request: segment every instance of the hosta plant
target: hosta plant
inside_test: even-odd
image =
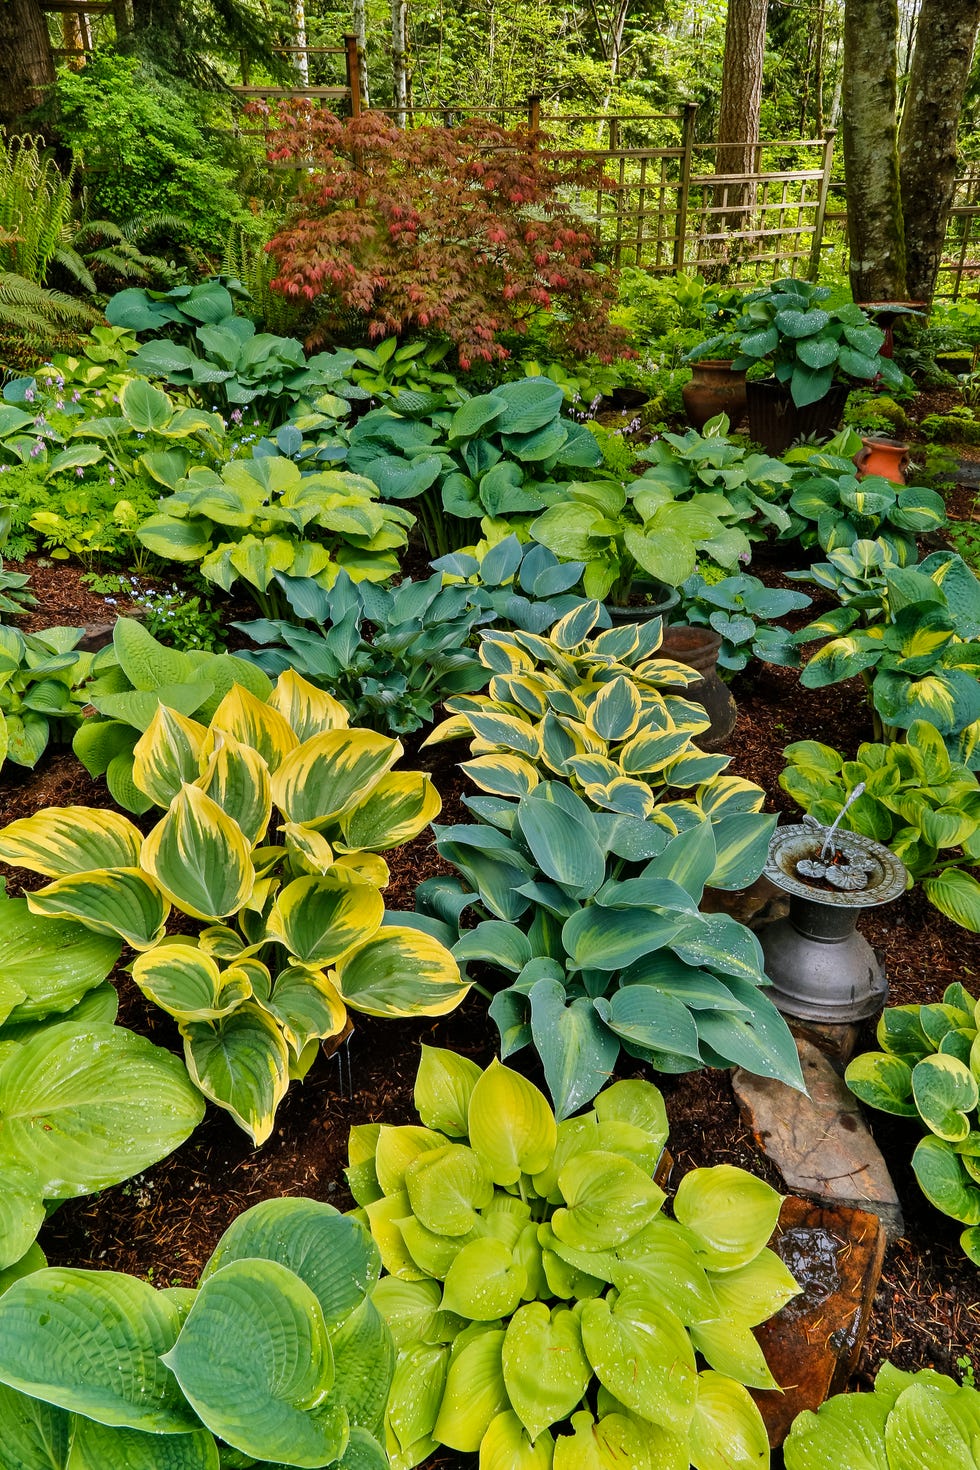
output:
[[[803,741],[786,746],[787,767],[780,776],[780,784],[800,806],[822,824],[829,827],[839,815],[850,792],[860,783],[865,790],[845,811],[842,826],[885,844],[905,863],[911,881],[920,882],[927,897],[945,915],[972,932],[980,933],[980,884],[970,870],[980,862],[980,781],[968,766],[952,761],[935,726],[919,719],[910,726],[905,741],[886,744],[861,744],[853,761],[821,742]]]
[[[461,581],[467,588],[470,602],[485,615],[485,620],[502,628],[514,628],[540,635],[583,600],[574,590],[579,584],[585,568],[584,563],[562,562],[544,546],[534,542],[524,544],[511,532],[490,544],[484,542],[437,559],[430,564],[450,582]],[[608,612],[602,607],[599,621],[604,627],[609,625]],[[484,522],[484,529],[493,528],[493,522]]]
[[[342,567],[355,580],[383,581],[399,571],[394,551],[404,546],[414,517],[402,508],[379,502],[376,485],[362,476],[331,469],[304,474],[290,459],[271,455],[224,464],[220,474],[202,467],[192,469],[161,502],[159,512],[144,521],[138,532],[141,543],[163,559],[195,565],[202,575],[227,593],[241,580],[264,615],[286,612],[279,577],[312,578],[328,588]]]
[[[622,625],[594,635],[601,605],[591,602],[578,604],[545,634],[483,632],[479,658],[492,675],[487,693],[459,696],[446,701],[447,719],[430,735],[428,744],[469,735],[473,758],[462,767],[480,789],[496,797],[520,797],[532,791],[542,777],[556,776],[584,795],[592,805],[619,814],[653,819],[671,832],[702,817],[704,792],[728,796],[737,788],[745,798],[744,810],[759,810],[764,794],[748,782],[718,781],[730,758],[702,753],[694,743],[709,722],[703,707],[684,699],[682,690],[699,677],[688,665],[657,657],[663,635],[659,618],[641,625]],[[695,802],[679,793],[699,791]]]
[[[238,1217],[220,1239],[195,1288],[158,1288],[124,1273],[37,1266],[0,1291],[0,1422],[6,1464],[27,1470],[137,1466],[162,1470],[219,1470],[219,1466],[336,1466],[345,1470],[385,1470],[384,1413],[395,1357],[391,1336],[369,1294],[380,1272],[378,1251],[364,1226],[325,1203],[299,1197],[265,1200]]]
[[[291,667],[313,683],[330,691],[347,709],[355,723],[396,735],[433,723],[435,707],[449,696],[482,688],[490,677],[471,644],[477,622],[486,616],[471,601],[467,587],[443,587],[439,574],[420,582],[407,580],[396,587],[382,587],[366,582],[355,584],[342,570],[329,592],[310,579],[283,579],[285,592],[295,613],[317,626],[313,628],[278,619],[233,624],[261,646],[242,655],[273,676]]]
[[[264,702],[236,684],[205,725],[161,704],[134,749],[133,782],[164,814],[146,836],[123,815],[84,808],[50,808],[0,829],[0,858],[53,880],[27,897],[31,912],[72,919],[123,940],[135,953],[132,975],[147,997],[178,1020],[189,1073],[205,1096],[227,1110],[258,1144],[267,1138],[290,1080],[305,1076],[323,1040],[344,1031],[348,1007],[378,1016],[441,1014],[454,1008],[466,993],[455,961],[439,941],[406,926],[384,925],[387,866],[380,855],[419,834],[441,805],[427,775],[392,771],[403,750],[398,741],[350,727],[343,705],[289,672]],[[179,933],[167,933],[170,916],[180,919]]]
[[[441,555],[471,539],[466,522],[488,517],[496,519],[525,518],[563,498],[566,480],[577,469],[595,469],[603,459],[597,440],[587,427],[562,416],[563,396],[560,387],[541,376],[502,384],[491,392],[470,398],[452,411],[436,397],[434,410],[423,397],[420,410],[412,407],[408,394],[364,416],[351,430],[347,465],[377,484],[384,500],[411,500],[430,554]]]
[[[722,640],[718,658],[719,668],[733,673],[743,669],[752,657],[781,666],[799,667],[799,651],[790,634],[772,622],[807,606],[812,602],[806,594],[768,587],[757,578],[743,573],[708,582],[701,573],[696,573],[680,586],[680,620],[692,626],[707,626],[720,634]]]
[[[0,623],[0,766],[4,760],[33,769],[51,740],[68,741],[81,722],[87,698],[84,686],[92,665],[92,654],[77,651],[85,630],[77,628],[53,628],[29,635]]]
[[[799,643],[829,638],[808,661],[800,680],[806,688],[820,688],[860,674],[866,686],[875,717],[876,734],[887,739],[923,718],[937,727],[953,750],[971,759],[980,730],[980,583],[960,556],[951,552],[934,552],[917,565],[887,569],[882,590],[828,612],[795,635]]]
[[[843,1466],[882,1470],[943,1465],[958,1470],[980,1470],[980,1392],[974,1387],[931,1369],[905,1373],[886,1361],[877,1372],[873,1392],[839,1394],[827,1400],[815,1413],[805,1410],[796,1417],[784,1446],[785,1470],[840,1470]]]
[[[882,1051],[859,1054],[849,1065],[844,1077],[851,1090],[867,1105],[901,1117],[917,1118],[927,1131],[914,1150],[911,1164],[922,1192],[937,1209],[966,1226],[959,1243],[972,1262],[980,1267],[980,1041],[980,1002],[958,982],[947,987],[941,1003],[886,1007],[877,1026],[877,1038]]]
[[[161,705],[206,724],[235,683],[242,686],[259,699],[267,699],[273,687],[269,679],[258,667],[237,656],[200,650],[180,651],[161,643],[138,620],[118,617],[114,625],[112,643],[99,651],[87,664],[87,677],[81,695],[87,713],[73,736],[73,751],[93,777],[104,776],[113,799],[127,810],[140,815],[153,805],[151,797],[133,782],[134,753],[138,740],[145,733]]]
[[[25,899],[0,898],[0,1221],[0,1291],[4,1271],[31,1254],[38,1228],[57,1202],[115,1185],[159,1160],[186,1140],[203,1116],[203,1105],[180,1060],[141,1037],[113,1025],[118,997],[106,979],[121,954],[119,939],[92,931],[76,921],[32,915]],[[0,1439],[7,1449],[6,1426],[0,1414]]]
[[[3,565],[2,554],[9,536],[11,524],[10,505],[0,504],[0,623],[6,615],[19,615],[35,605],[37,601],[29,587],[29,574],[6,571]]]
[[[386,1267],[372,1298],[390,1326],[399,1353],[386,1415],[387,1445],[393,1470],[411,1470],[442,1444],[491,1466],[571,1470],[584,1466],[677,1467],[717,1470],[723,1464],[768,1466],[767,1432],[746,1387],[776,1387],[751,1328],[778,1310],[799,1290],[785,1266],[768,1247],[781,1199],[767,1184],[732,1166],[693,1170],[680,1183],[668,1218],[665,1193],[652,1178],[668,1133],[660,1091],[645,1081],[619,1081],[599,1094],[591,1110],[559,1122],[533,1084],[496,1061],[485,1071],[453,1053],[424,1046],[414,1095],[421,1126],[364,1125],[351,1131],[348,1178]]]

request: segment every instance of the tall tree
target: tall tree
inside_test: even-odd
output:
[[[717,137],[716,172],[720,175],[744,175],[752,172],[759,135],[759,118],[762,90],[768,0],[729,0],[727,15]],[[735,182],[720,188],[718,196],[726,209],[720,220],[728,230],[739,230],[746,226],[753,199],[752,186]]]
[[[404,128],[407,122],[408,93],[407,22],[407,0],[391,0],[392,67],[393,85],[393,98],[395,109],[395,120],[398,126]]]
[[[899,135],[901,195],[907,259],[906,286],[911,299],[931,300],[935,288],[955,185],[957,154],[957,131],[980,22],[980,0],[922,0]]]
[[[41,102],[55,75],[52,51],[45,18],[37,0],[0,0],[0,126],[10,126]]]
[[[856,301],[903,300],[906,296],[906,260],[899,171],[897,105],[897,65],[899,24],[897,0],[847,0],[845,11],[843,102],[844,148],[851,286]]]

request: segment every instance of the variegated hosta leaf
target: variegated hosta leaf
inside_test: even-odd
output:
[[[360,945],[377,933],[384,919],[384,902],[380,893],[371,885],[355,880],[313,876],[296,879],[281,890],[268,918],[267,931],[270,938],[279,940],[293,956],[307,966],[320,967],[333,964],[355,946]]]
[[[27,896],[28,905],[33,913],[77,920],[99,933],[117,935],[136,950],[149,949],[163,937],[170,906],[157,883],[138,868],[120,868],[109,870],[98,870],[66,876]]]
[[[429,775],[416,772],[388,772],[374,787],[366,799],[350,809],[340,823],[346,846],[355,851],[387,851],[411,840],[424,830],[439,814],[442,803]]]
[[[134,749],[132,775],[133,783],[159,807],[166,809],[183,784],[195,781],[199,774],[201,752],[208,733],[206,727],[161,704]]]
[[[46,808],[33,816],[14,821],[0,831],[0,860],[52,878],[106,868],[131,868],[138,865],[142,835],[134,824],[117,812],[80,806]]]
[[[241,830],[252,847],[264,837],[271,814],[271,783],[269,769],[263,756],[254,748],[243,744],[231,736],[218,732],[214,738],[214,750],[203,774],[193,782],[223,810]]]
[[[283,822],[280,827],[288,851],[297,856],[304,867],[316,874],[325,875],[332,866],[335,860],[334,850],[323,834],[310,827],[297,823]]]
[[[348,728],[349,714],[347,708],[329,694],[306,681],[294,670],[290,669],[281,674],[272,693],[266,703],[284,717],[301,744],[315,735],[328,730]]]
[[[538,773],[533,764],[522,757],[502,754],[490,754],[461,763],[461,768],[480,790],[503,797],[518,799],[528,794],[539,782]]]
[[[276,1021],[257,1004],[246,1002],[228,1016],[212,1022],[186,1022],[181,1025],[187,1066],[192,1079],[206,1097],[228,1111],[258,1147],[267,1140],[274,1125],[275,1111],[287,1091],[289,1080],[289,1048]]]
[[[185,785],[172,803],[169,810],[144,841],[141,856],[143,866],[156,880],[162,889],[181,910],[209,923],[237,912],[248,901],[256,881],[248,841],[235,822],[212,799],[195,786]]]
[[[222,731],[258,751],[265,760],[271,772],[275,772],[286,757],[299,746],[299,738],[284,716],[270,703],[266,704],[237,683],[220,703],[210,722],[211,732]],[[210,751],[205,747],[204,755],[209,755]]]
[[[336,964],[335,975],[337,987],[344,1001],[354,1009],[376,1016],[438,1015],[446,1014],[460,1004],[470,987],[461,979],[456,961],[439,941],[419,930],[391,925],[380,930],[376,935],[347,954]]]
[[[233,966],[222,972],[213,958],[193,944],[171,942],[161,944],[138,956],[132,967],[133,979],[148,998],[179,1021],[207,1021],[228,1014],[252,995],[252,987],[246,970]]]
[[[336,820],[364,800],[404,752],[400,742],[367,729],[327,731],[307,741],[287,757],[273,775],[273,801],[289,821],[318,828]]]
[[[269,998],[262,1001],[262,1006],[279,1024],[294,1054],[299,1057],[310,1042],[340,1035],[348,1021],[347,1011],[339,995],[322,970],[289,965],[279,973]]]
[[[389,865],[379,855],[369,852],[350,852],[337,855],[331,871],[335,874],[350,876],[361,882],[368,883],[379,889],[384,889],[388,884],[390,877]]]

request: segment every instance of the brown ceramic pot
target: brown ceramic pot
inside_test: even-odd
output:
[[[718,673],[717,662],[722,640],[721,635],[710,627],[670,624],[664,630],[663,640],[656,656],[670,659],[690,666],[701,676],[698,682],[668,690],[703,706],[711,721],[709,729],[693,739],[702,751],[713,753],[723,749],[731,736],[737,717],[736,705],[729,689]]]
[[[709,420],[724,412],[733,428],[746,412],[746,370],[733,370],[731,360],[706,360],[692,363],[692,377],[681,389],[686,413],[690,424],[700,431]]]

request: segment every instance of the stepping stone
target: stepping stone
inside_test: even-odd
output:
[[[863,1023],[841,1023],[823,1022],[786,1016],[787,1023],[797,1041],[809,1042],[830,1059],[836,1071],[842,1074],[855,1053],[861,1036]]]
[[[731,1083],[742,1115],[762,1150],[779,1169],[790,1191],[827,1203],[871,1211],[880,1217],[890,1242],[902,1235],[904,1224],[897,1194],[883,1159],[866,1126],[858,1102],[823,1053],[806,1040],[797,1042],[808,1097],[773,1079],[761,1078],[738,1068]]]
[[[751,1390],[765,1422],[771,1447],[781,1446],[796,1415],[804,1409],[816,1410],[827,1397],[843,1391],[854,1369],[864,1341],[885,1250],[885,1232],[874,1213],[837,1206],[820,1206],[795,1196],[785,1198],[771,1246],[792,1272],[804,1291],[755,1332],[771,1370],[784,1391]]]

